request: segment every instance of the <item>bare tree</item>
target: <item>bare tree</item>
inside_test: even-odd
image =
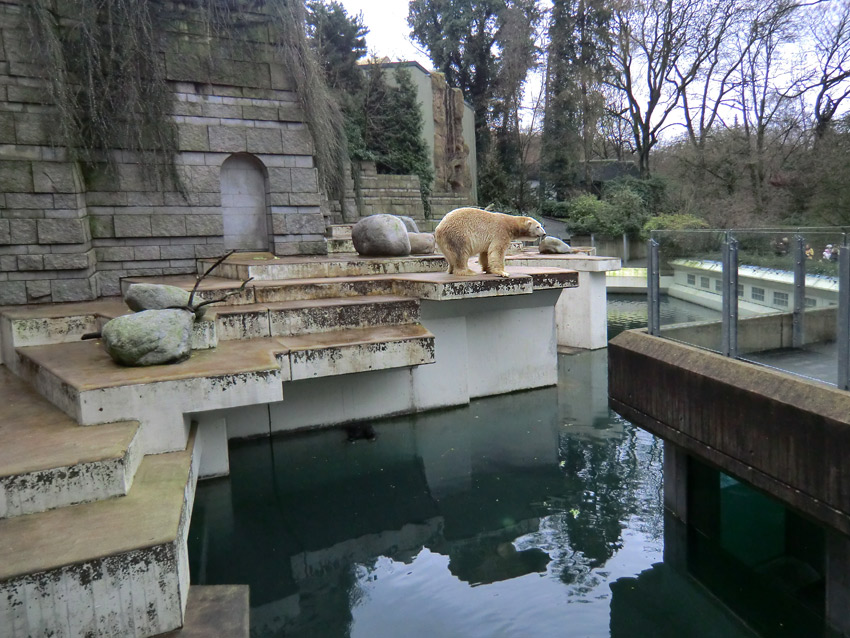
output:
[[[618,114],[630,124],[641,176],[650,177],[650,152],[659,140],[659,134],[668,124],[668,118],[681,102],[681,92],[696,79],[703,56],[693,54],[693,45],[704,11],[703,6],[712,0],[629,0],[615,9],[612,24],[614,35],[610,59],[615,71],[610,84],[625,96],[625,109]]]
[[[850,2],[843,0],[836,3],[823,4],[815,8],[811,17],[807,22],[810,26],[810,33],[814,46],[814,54],[817,60],[817,80],[812,87],[816,90],[813,115],[815,121],[814,129],[816,140],[821,139],[832,121],[842,101],[850,95],[850,36]]]
[[[754,212],[760,217],[767,211],[767,181],[769,176],[767,159],[770,128],[781,120],[793,94],[793,88],[800,82],[790,75],[787,54],[790,45],[796,40],[799,30],[795,25],[795,19],[802,4],[789,0],[773,0],[769,3],[756,5],[751,15],[747,32],[737,43],[741,57],[736,105],[740,118],[740,124],[748,150],[747,170],[753,199]]]
[[[730,98],[738,86],[739,72],[746,50],[735,45],[736,35],[748,30],[748,12],[741,0],[718,0],[703,6],[693,44],[688,55],[683,57],[675,66],[676,82],[682,98],[682,112],[688,140],[698,152],[703,150],[708,136],[717,123],[723,125],[723,112],[730,104]]]

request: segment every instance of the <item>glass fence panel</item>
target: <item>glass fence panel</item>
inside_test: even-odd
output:
[[[790,231],[734,232],[739,241],[739,290],[743,288],[743,295],[739,301],[738,352],[740,358],[770,366],[784,371],[835,384],[837,375],[836,337],[838,310],[838,249],[844,244],[845,236],[841,229],[796,229]]]
[[[721,254],[726,236],[726,231],[656,231],[651,238],[657,242],[659,251],[660,313],[661,336],[717,352],[721,351],[722,338],[721,317],[722,299],[717,282],[722,280]]]

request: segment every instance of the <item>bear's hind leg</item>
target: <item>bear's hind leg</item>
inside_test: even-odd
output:
[[[451,255],[445,254],[446,258],[449,263],[448,273],[458,276],[472,276],[477,274],[468,267],[468,262],[469,256],[464,254],[458,255]]]
[[[484,273],[489,273],[489,265],[488,254],[486,251],[482,251],[479,255],[479,263]]]

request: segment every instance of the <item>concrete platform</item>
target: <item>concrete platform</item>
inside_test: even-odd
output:
[[[443,255],[426,255],[399,257],[363,257],[353,253],[341,253],[335,256],[316,256],[278,257],[268,253],[236,253],[219,265],[214,272],[217,276],[240,280],[251,278],[258,281],[303,278],[410,273],[415,272],[439,272],[447,269],[447,263]],[[214,263],[215,259],[203,259],[198,262],[199,273],[203,272]]]
[[[120,300],[0,310],[0,336],[8,383],[0,375],[0,393],[19,394],[40,407],[8,411],[11,430],[0,416],[0,469],[14,477],[45,477],[48,492],[59,491],[62,470],[72,462],[124,462],[129,491],[97,493],[96,501],[75,505],[69,496],[57,508],[32,514],[20,507],[0,524],[0,634],[17,637],[35,635],[157,635],[181,626],[189,588],[185,541],[195,477],[228,473],[228,439],[460,405],[480,396],[550,385],[557,380],[554,306],[562,288],[578,285],[578,273],[555,267],[510,265],[511,277],[447,275],[442,257],[368,261],[355,256],[264,259],[243,254],[231,265],[239,276],[261,271],[288,278],[255,280],[239,291],[241,280],[210,276],[199,285],[198,300],[210,300],[238,291],[196,323],[192,357],[178,365],[126,368],[114,363],[97,340],[79,341],[81,334],[98,331],[106,320],[129,311]],[[191,290],[197,281],[193,275],[153,279]],[[170,496],[167,516],[154,494],[176,494],[180,488],[182,510]],[[194,634],[188,621],[179,635],[209,635],[209,622]],[[219,622],[211,621],[225,635],[237,635]],[[185,462],[187,440],[192,442],[188,467]],[[204,606],[218,606],[214,594]]]
[[[298,300],[231,306],[213,307],[206,316],[215,322],[217,339],[221,341],[236,339],[247,339],[268,336],[292,336],[346,329],[383,325],[400,325],[418,322],[419,316],[419,301],[407,297],[384,295],[375,295],[368,298],[352,297],[328,299]]]
[[[389,295],[438,300],[451,300],[460,298],[531,294],[534,290],[577,287],[579,283],[578,272],[551,265],[543,266],[516,265],[510,267],[508,279],[492,275],[457,276],[442,272],[418,272],[353,276],[317,277],[251,281],[240,293],[226,299],[222,305],[236,305],[272,302]],[[199,287],[197,296],[204,300],[218,298],[241,287],[241,281],[209,276]],[[190,290],[195,285],[195,277],[185,275],[153,278],[127,278],[122,283],[123,289],[136,282],[162,283]],[[469,267],[480,272],[480,267],[471,261]]]
[[[20,638],[45,635],[151,636],[181,626],[188,585],[188,562],[186,542],[196,479],[192,445],[185,451],[144,457],[132,489],[125,497],[78,505],[0,521],[0,624],[5,638]]]
[[[0,417],[0,519],[34,513],[69,505],[125,495],[130,486],[141,458],[137,438],[138,422],[114,423],[95,428],[80,428],[77,423],[35,392],[30,386],[12,374],[4,367],[0,367],[0,399],[4,405]]]

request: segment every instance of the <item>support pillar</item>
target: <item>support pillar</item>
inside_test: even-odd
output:
[[[826,547],[826,602],[825,617],[827,622],[844,636],[850,636],[850,537],[844,535],[832,530],[827,530]]]
[[[669,441],[664,441],[663,465],[664,515],[664,562],[682,573],[686,572],[687,566],[687,549],[688,545],[687,532],[688,509],[687,505],[688,483],[688,456],[685,451]]]
[[[559,298],[555,309],[558,338],[558,345],[587,349],[598,349],[607,347],[607,304],[606,271],[579,271],[579,288],[564,289]]]

